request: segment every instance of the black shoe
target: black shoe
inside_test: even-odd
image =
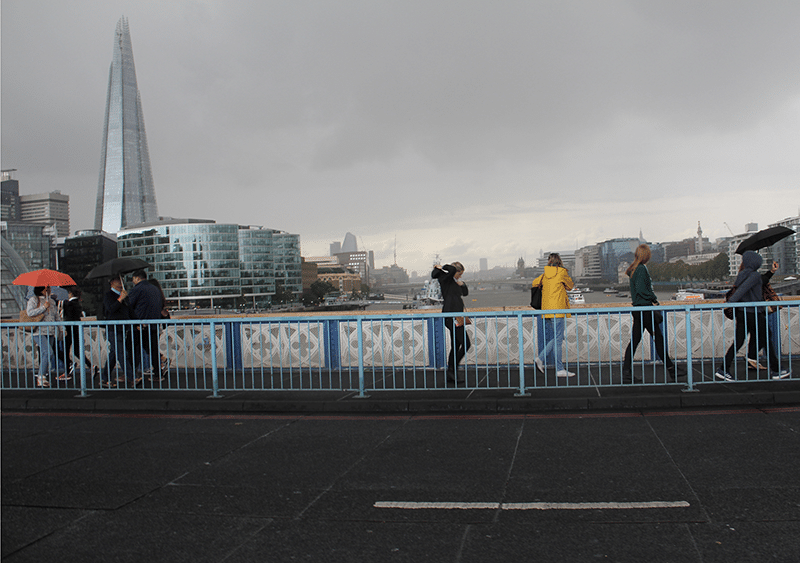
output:
[[[622,382],[625,383],[633,383],[632,371],[631,368],[627,368],[623,366],[622,371]]]
[[[686,367],[680,365],[672,364],[668,369],[668,375],[672,377],[673,380],[681,379],[682,378],[686,378],[688,374]]]

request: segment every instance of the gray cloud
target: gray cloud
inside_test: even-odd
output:
[[[800,201],[776,202],[781,194],[797,192],[800,109],[800,38],[800,3],[610,1],[606,2],[505,1],[308,2],[98,1],[10,0],[2,4],[2,166],[16,168],[23,192],[59,189],[71,195],[73,229],[91,227],[108,68],[115,23],[123,13],[129,20],[161,214],[265,225],[299,233],[308,254],[320,254],[350,229],[390,258],[396,233],[400,265],[423,269],[436,251],[503,262],[559,244],[590,244],[597,238],[637,234],[643,222],[657,239],[688,236],[702,219],[713,236],[728,234],[722,223],[775,222]],[[762,195],[755,205],[741,204],[740,198],[757,189]],[[637,202],[653,216],[645,221],[626,202]],[[672,205],[694,199],[707,207]]]

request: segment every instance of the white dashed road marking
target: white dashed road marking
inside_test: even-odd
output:
[[[586,510],[609,509],[641,509],[664,508],[683,508],[691,506],[687,501],[660,501],[638,502],[600,502],[566,503],[542,502],[522,503],[440,502],[407,502],[379,501],[374,503],[374,508],[420,509],[471,510],[475,509],[508,510]]]

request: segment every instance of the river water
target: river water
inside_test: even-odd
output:
[[[530,308],[530,290],[515,290],[510,288],[480,287],[474,288],[470,287],[470,294],[464,298],[464,303],[467,309],[481,309]],[[629,296],[620,297],[619,294],[606,294],[601,291],[583,293],[586,306],[631,306],[631,301]],[[370,305],[366,312],[402,309],[404,305],[396,303],[391,303],[393,296],[386,295],[387,302]],[[660,291],[655,291],[661,305],[668,303],[674,295],[674,291]]]

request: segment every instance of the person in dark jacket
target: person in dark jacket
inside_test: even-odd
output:
[[[625,352],[623,367],[623,382],[632,382],[632,357],[635,353],[641,340],[643,330],[647,330],[653,339],[658,355],[664,362],[669,372],[673,373],[675,378],[685,376],[686,372],[682,366],[678,366],[669,356],[668,343],[661,329],[663,315],[657,311],[632,311],[633,325],[631,332],[631,341]],[[646,265],[652,255],[649,245],[641,244],[636,248],[634,261],[625,272],[630,278],[630,290],[633,307],[645,307],[659,304],[657,297],[653,291],[651,278]]]
[[[127,324],[114,324],[106,326],[106,336],[109,347],[108,359],[106,369],[103,370],[102,385],[106,387],[113,387],[117,384],[111,381],[111,375],[118,362],[123,369],[123,377],[118,381],[125,382],[130,386],[135,386],[137,382],[134,371],[131,332],[131,327]],[[116,276],[109,280],[110,290],[104,294],[103,306],[105,319],[111,321],[129,321],[131,318],[129,306],[127,300],[127,293],[124,288],[120,277]]]
[[[779,370],[779,360],[772,347],[767,347],[768,336],[766,312],[762,307],[734,307],[735,333],[735,339],[724,357],[722,366],[715,370],[715,377],[725,381],[733,381],[734,377],[729,372],[730,367],[733,363],[735,354],[743,345],[746,335],[749,334],[750,342],[748,349],[748,363],[757,365],[757,354],[760,349],[767,348],[769,364],[768,368],[776,379],[788,377],[788,370]],[[762,256],[753,251],[745,251],[742,256],[742,261],[738,275],[734,283],[735,291],[728,299],[729,302],[759,302],[763,300],[762,277],[758,271],[763,262]]]
[[[438,265],[434,267],[431,276],[439,281],[443,300],[442,312],[464,312],[463,296],[467,296],[469,292],[466,284],[460,279],[464,271],[463,265],[459,262],[454,262],[443,266]],[[445,325],[450,333],[451,350],[448,357],[447,378],[452,381],[465,381],[457,377],[457,366],[471,346],[471,342],[465,330],[465,317],[447,317],[445,321]]]
[[[780,325],[780,310],[778,306],[770,306],[767,312],[767,320],[769,339],[769,344],[772,348],[776,356],[780,358],[781,352]],[[778,300],[777,296],[771,286],[771,279],[780,266],[778,262],[774,261],[770,270],[762,274],[762,293],[764,300],[772,300],[767,297],[769,293],[772,299]],[[756,348],[756,343],[751,340],[748,357],[751,358],[758,356],[758,351]],[[776,379],[782,379],[791,375],[787,372],[773,377]],[[765,368],[757,364],[755,367],[751,362],[751,367]]]
[[[147,275],[144,270],[138,270],[132,274],[134,286],[129,294],[128,299],[133,318],[139,320],[162,320],[162,310],[164,306],[163,294],[159,287],[147,282]],[[163,380],[161,363],[155,359],[160,358],[159,347],[159,328],[157,324],[143,324],[134,328],[134,358],[137,363],[141,363],[143,372],[147,369],[142,360],[142,350],[149,355],[151,365],[150,368],[154,374],[151,378],[152,381],[159,381]]]
[[[67,368],[70,375],[74,375],[76,362],[83,356],[85,365],[94,378],[97,374],[97,369],[93,367],[89,358],[84,356],[83,352],[80,348],[80,342],[79,337],[82,327],[78,325],[66,326],[65,345],[65,351]],[[80,321],[84,317],[80,299],[82,292],[77,286],[70,286],[66,288],[68,292],[68,300],[63,303],[63,321]],[[72,358],[69,357],[69,350],[72,349]]]

